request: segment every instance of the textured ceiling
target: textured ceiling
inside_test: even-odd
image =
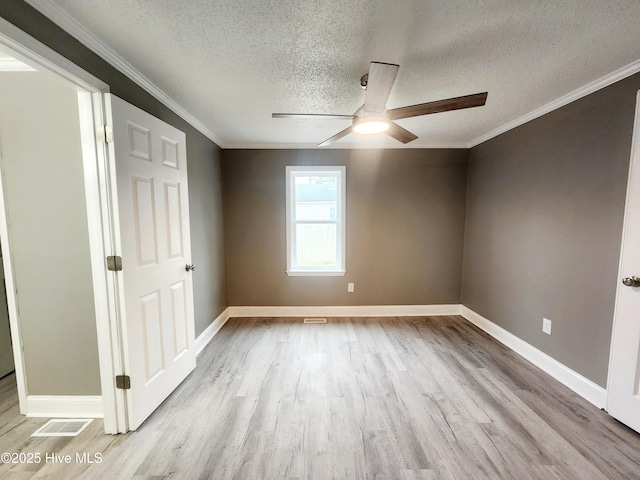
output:
[[[543,106],[640,59],[640,1],[575,0],[571,1],[490,0],[397,0],[160,0],[148,1],[112,0],[27,0],[44,13],[58,6],[210,130],[222,147],[311,147],[350,125],[349,121],[312,119],[271,119],[271,112],[352,114],[364,102],[364,92],[359,85],[360,76],[367,72],[370,60],[401,65],[387,107],[392,108],[485,91],[490,92],[484,107],[401,120],[397,122],[420,137],[406,147],[468,146]],[[367,137],[351,134],[336,142],[333,147],[401,147],[400,143],[386,136]]]

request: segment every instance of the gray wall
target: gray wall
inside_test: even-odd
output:
[[[0,15],[7,20],[108,84],[112,93],[185,132],[187,139],[188,170],[191,223],[192,258],[197,267],[194,277],[195,327],[197,336],[227,307],[225,269],[223,253],[223,234],[220,169],[220,150],[218,146],[153,97],[22,0],[7,0],[0,3]]]
[[[455,304],[460,302],[460,284],[465,202],[467,150],[417,150],[224,150],[222,154],[223,187],[228,298],[230,305],[330,305]],[[346,165],[347,216],[346,277],[290,277],[286,275],[285,208],[285,165]],[[347,293],[347,282],[355,282],[355,293]]]
[[[28,390],[29,395],[98,395],[100,391],[98,356],[82,157],[80,140],[77,95],[75,90],[44,73],[0,73],[0,142],[15,283]]]
[[[223,222],[220,148],[208,141],[190,141],[188,135],[187,142],[190,220],[192,251],[192,259],[197,268],[193,272],[195,320],[196,338],[227,306],[226,275],[224,253],[224,227]]]
[[[471,149],[469,160],[462,295],[463,304],[553,357],[601,386],[606,384],[615,295],[636,93],[640,86],[640,75],[635,75],[508,132]],[[552,336],[542,333],[542,317],[553,320]]]

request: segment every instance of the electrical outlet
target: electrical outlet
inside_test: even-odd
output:
[[[354,283],[348,283],[347,290],[349,293],[353,293],[354,291]]]
[[[551,319],[543,318],[543,326],[542,328],[543,332],[549,335],[551,335],[552,323]]]

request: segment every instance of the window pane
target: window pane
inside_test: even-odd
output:
[[[337,263],[336,246],[336,236],[337,228],[335,224],[296,224],[296,263],[299,267],[322,266],[335,266]]]
[[[343,250],[345,243],[346,220],[345,203],[346,166],[286,166],[286,221],[287,275],[332,275],[336,276],[345,274],[345,254]]]
[[[337,179],[335,175],[319,176],[295,176],[295,212],[296,220],[336,220],[337,202]]]

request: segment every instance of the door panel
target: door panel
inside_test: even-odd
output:
[[[161,138],[163,165],[172,168],[179,169],[179,164],[178,143],[168,138],[162,137]]]
[[[141,309],[141,324],[143,335],[141,349],[144,356],[145,364],[145,381],[148,382],[165,369],[165,364],[163,356],[163,349],[164,341],[162,331],[160,298],[160,292],[155,291],[149,294],[140,299]]]
[[[195,367],[195,342],[193,308],[192,273],[186,271],[185,266],[191,263],[190,252],[186,144],[185,134],[116,97],[109,95],[112,110],[118,196],[118,209],[123,268],[122,273],[125,308],[123,323],[124,356],[126,373],[131,377],[131,389],[127,391],[127,401],[129,428],[135,430]]]
[[[166,210],[168,229],[168,240],[169,246],[168,250],[170,258],[183,257],[182,236],[180,233],[182,230],[182,224],[180,198],[180,184],[171,184],[165,183]]]
[[[180,282],[170,287],[172,308],[172,322],[174,339],[173,360],[174,360],[185,351],[187,350],[188,346],[187,337],[188,339],[188,333],[186,313],[186,303],[185,286],[184,282]]]
[[[629,286],[619,283],[617,291],[609,375],[607,409],[610,414],[633,429],[640,432],[640,286]],[[640,277],[640,236],[640,92],[637,98],[635,123],[628,185],[620,265],[620,282],[625,278]]]
[[[135,240],[139,266],[153,264],[157,264],[158,255],[157,250],[157,243],[156,239],[157,235],[154,206],[154,185],[153,178],[146,178],[133,177],[133,210],[135,222]]]

